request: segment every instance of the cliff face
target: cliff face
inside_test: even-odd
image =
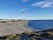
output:
[[[7,23],[3,22],[5,23],[0,23],[0,36],[12,34],[25,32],[26,31],[30,31],[28,32],[33,31],[31,29],[26,27],[27,26],[27,22],[29,21],[25,20],[18,20],[13,22],[11,19],[12,22],[5,22]]]

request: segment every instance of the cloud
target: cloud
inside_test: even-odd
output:
[[[22,8],[18,10],[19,13],[23,13],[27,11],[29,9],[23,8]]]
[[[31,6],[35,6],[39,7],[44,8],[52,7],[53,5],[53,1],[51,0],[42,0],[44,1],[37,2],[32,4]]]
[[[24,16],[29,15],[27,14],[20,14]]]
[[[27,2],[29,0],[20,0],[23,2]]]
[[[25,11],[29,10],[25,8],[24,8],[19,10],[22,14],[20,15],[25,16],[29,14],[25,14]]]
[[[28,9],[25,8],[21,8],[23,9],[19,9],[19,11],[26,11]]]

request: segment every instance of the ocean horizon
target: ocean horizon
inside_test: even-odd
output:
[[[29,20],[27,26],[28,24],[28,27],[32,28],[34,30],[46,30],[52,28],[53,28],[53,20]]]

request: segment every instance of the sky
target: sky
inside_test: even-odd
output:
[[[14,19],[12,18],[17,19],[28,19],[26,20],[31,19],[31,20],[34,19],[32,20],[36,19],[34,20],[39,19],[53,19],[53,0],[0,0],[0,19]]]

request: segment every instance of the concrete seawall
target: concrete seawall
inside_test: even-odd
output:
[[[10,22],[4,23],[0,23],[0,36],[7,35],[11,34],[20,33],[27,31],[31,32],[32,30],[30,28],[26,27],[28,21],[26,20],[18,20],[20,21],[17,20],[16,22],[12,22],[8,23]]]

